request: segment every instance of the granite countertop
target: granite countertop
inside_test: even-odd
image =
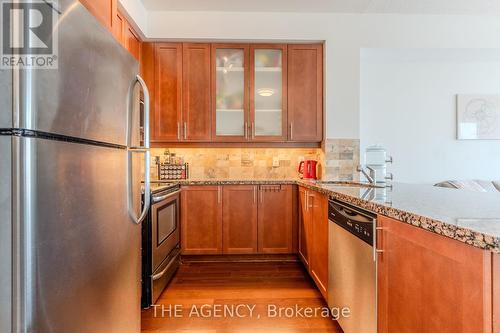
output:
[[[436,187],[428,185],[393,183],[391,188],[370,188],[355,186],[347,184],[340,185],[334,184],[318,184],[314,182],[299,180],[298,184],[325,194],[331,198],[346,202],[375,213],[393,218],[441,235],[455,239],[478,248],[491,250],[500,254],[500,193],[487,193]]]
[[[189,179],[176,182],[182,185],[226,185],[249,184],[297,184],[322,193],[330,198],[346,202],[375,213],[393,218],[421,228],[465,243],[480,248],[500,253],[500,193],[486,193],[435,187],[431,185],[424,185],[397,183],[393,183],[391,188],[381,188],[365,187],[348,182],[329,184],[312,181],[292,179],[242,179],[238,180],[216,179]]]

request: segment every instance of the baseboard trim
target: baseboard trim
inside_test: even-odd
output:
[[[220,263],[221,262],[247,262],[251,263],[258,262],[300,262],[299,257],[295,254],[251,254],[247,255],[181,255],[181,263],[212,262]]]

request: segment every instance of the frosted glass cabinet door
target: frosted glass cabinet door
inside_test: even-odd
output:
[[[248,50],[248,46],[243,46],[232,44],[227,46],[217,45],[213,45],[212,53],[215,64],[214,68],[215,86],[214,114],[215,126],[215,138],[222,141],[230,141],[234,140],[238,141],[245,140],[247,135],[248,103],[247,85],[248,69],[247,62]]]
[[[251,103],[250,107],[251,113],[251,136],[253,140],[268,141],[280,141],[286,139],[286,90],[286,58],[286,45],[263,45],[261,46],[251,46],[251,62],[252,66],[251,73]]]

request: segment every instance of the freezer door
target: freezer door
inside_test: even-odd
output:
[[[20,71],[20,114],[17,127],[110,143],[126,145],[127,120],[131,101],[132,90],[131,85],[135,83],[139,68],[139,64],[91,14],[78,1],[60,0],[59,5],[62,12],[59,16],[54,38],[58,38],[58,69],[37,69]],[[133,103],[140,103],[137,97]]]
[[[21,183],[19,187],[22,230],[18,236],[20,260],[18,264],[20,274],[15,276],[20,292],[15,298],[15,308],[26,309],[15,314],[21,331],[43,333],[47,332],[98,333],[104,332],[140,333],[140,266],[141,227],[130,219],[127,202],[127,150],[47,140],[15,137],[19,141],[20,175]],[[140,179],[140,168],[134,168],[134,179]],[[140,184],[138,180],[134,185],[135,193],[139,193]]]
[[[12,128],[12,71],[7,69],[0,69],[0,128]]]
[[[12,233],[11,228],[12,224],[11,199],[11,136],[0,136],[0,332],[11,332],[11,271],[11,235]]]

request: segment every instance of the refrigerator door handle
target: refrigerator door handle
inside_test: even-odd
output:
[[[128,205],[129,213],[134,223],[139,224],[145,219],[149,211],[150,206],[151,192],[150,183],[151,185],[150,174],[150,153],[148,149],[132,149],[128,151],[127,183],[128,191]],[[133,159],[132,157],[134,153],[144,153],[144,200],[141,211],[139,215],[136,214],[134,207],[134,199],[135,195],[133,191]]]
[[[127,146],[132,149],[136,148],[145,149],[150,149],[150,97],[149,90],[145,82],[140,75],[136,75],[134,82],[132,84],[130,92],[131,96],[133,96],[132,91],[134,86],[139,83],[143,91],[144,99],[142,103],[144,107],[143,112],[143,146],[137,147],[131,147],[133,121],[132,112],[131,102],[128,111],[129,112],[128,117],[129,123],[128,127],[127,140]]]
[[[132,86],[139,82],[143,91],[144,99],[143,103],[144,107],[143,114],[143,147],[130,147],[132,121],[131,108],[129,108],[129,123],[128,130],[129,132],[127,136],[128,140],[128,160],[127,175],[128,197],[128,201],[129,213],[134,223],[139,224],[145,219],[149,211],[151,196],[150,161],[150,129],[149,125],[150,109],[150,100],[149,91],[145,82],[138,74]],[[133,176],[133,159],[132,157],[134,153],[144,153],[144,200],[140,214],[138,216],[134,209]]]

